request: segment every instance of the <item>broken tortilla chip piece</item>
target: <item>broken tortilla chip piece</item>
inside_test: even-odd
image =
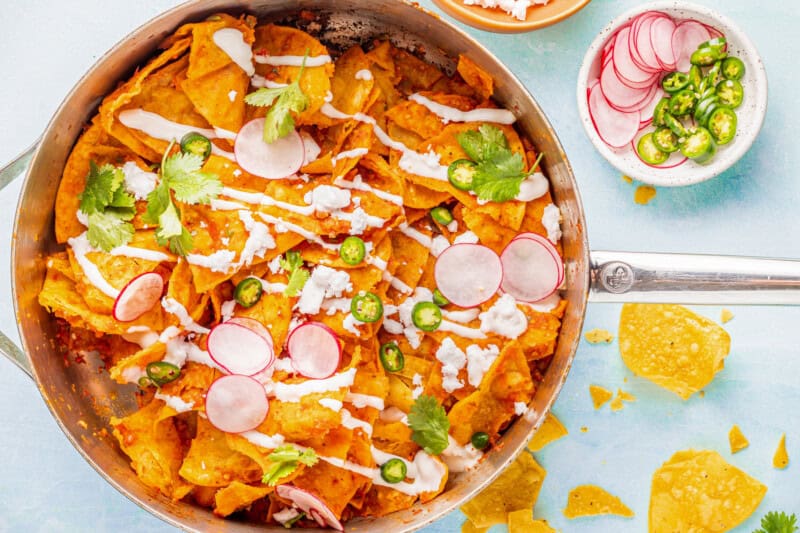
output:
[[[571,519],[582,517],[610,514],[626,517],[634,517],[633,511],[624,504],[618,497],[611,494],[597,485],[582,485],[572,489],[569,493],[566,508],[562,511],[565,517]]]
[[[730,446],[731,454],[734,454],[748,447],[749,446],[749,442],[742,432],[738,425],[734,424],[729,432],[729,442]]]
[[[546,472],[529,453],[523,452],[499,477],[474,498],[462,506],[461,510],[476,527],[489,527],[495,524],[505,523],[507,514],[520,509],[532,509],[537,500]]]
[[[509,513],[507,521],[509,533],[555,533],[555,530],[550,527],[546,521],[533,519],[533,514],[531,509],[523,509]]]
[[[609,390],[603,387],[596,385],[590,385],[589,390],[595,410],[599,409],[607,402],[612,399],[613,393]]]
[[[548,413],[540,428],[536,432],[527,447],[532,452],[538,452],[548,444],[565,436],[568,435],[568,431],[563,425],[552,413]]]
[[[639,185],[635,191],[634,196],[634,202],[640,205],[645,205],[649,203],[656,195],[656,190],[654,187],[646,185]]]
[[[489,528],[487,527],[478,527],[474,525],[471,521],[467,520],[461,525],[461,533],[486,533]]]
[[[614,338],[613,334],[607,330],[603,329],[595,328],[585,333],[584,336],[587,342],[591,344],[595,344],[604,343],[608,344],[612,342]]]
[[[635,374],[645,378],[675,393],[685,400],[711,382],[717,372],[724,368],[724,359],[730,351],[730,336],[717,324],[680,305],[650,304],[625,304],[622,309],[619,330],[619,345],[622,358],[627,367]]]
[[[677,531],[729,531],[747,519],[757,508],[767,491],[767,486],[725,461],[717,451],[694,450],[678,451],[653,474],[649,514],[649,533],[671,533]]]
[[[784,433],[781,437],[773,458],[773,464],[774,468],[779,469],[783,469],[787,467],[789,462],[788,454],[786,448],[786,437]]]
[[[734,317],[734,315],[730,310],[726,309],[722,309],[721,312],[720,316],[720,320],[723,324],[728,322],[732,320]]]

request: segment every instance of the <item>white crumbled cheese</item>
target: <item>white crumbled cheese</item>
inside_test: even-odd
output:
[[[479,315],[481,322],[480,330],[485,333],[494,333],[511,339],[515,339],[521,335],[527,328],[528,321],[524,313],[517,307],[515,298],[508,294],[503,294],[489,309]]]
[[[232,173],[234,177],[238,177],[242,175],[242,171],[241,170],[237,168]]]
[[[355,77],[356,80],[363,80],[368,81],[373,79],[373,77],[372,72],[368,69],[363,69],[356,72]]]
[[[477,235],[471,231],[468,230],[461,234],[457,236],[454,240],[453,244],[461,244],[465,243],[470,244],[475,244],[479,242],[479,239]]]
[[[515,402],[514,404],[515,414],[518,415],[523,415],[527,410],[527,404],[524,402]]]
[[[398,321],[388,318],[384,318],[383,324],[383,328],[387,333],[394,334],[402,334],[404,330],[403,325]]]
[[[222,315],[223,322],[230,320],[233,316],[236,304],[236,300],[230,300],[222,303],[220,310]]]
[[[368,227],[369,223],[369,218],[365,210],[361,207],[357,207],[352,213],[350,220],[351,227],[349,232],[353,235],[358,235],[363,234],[364,230]]]
[[[492,344],[484,349],[475,343],[466,348],[468,383],[477,388],[480,384],[485,374],[499,355],[499,349],[497,345]]]
[[[464,368],[467,362],[466,354],[448,337],[442,342],[436,353],[436,358],[442,365],[441,371],[443,376],[442,387],[446,392],[451,393],[464,386],[463,381],[458,378],[459,371]]]
[[[410,173],[425,177],[442,180],[443,181],[447,180],[447,167],[440,164],[440,155],[432,150],[430,150],[426,153],[421,153],[407,149],[402,151],[402,155],[397,165],[403,170]]]
[[[295,518],[300,515],[300,512],[296,509],[292,507],[288,507],[280,511],[273,513],[273,518],[281,524],[284,525]]]
[[[268,268],[272,274],[277,274],[284,271],[281,265],[281,255],[274,257],[274,258],[268,262]]]
[[[156,392],[154,397],[161,400],[165,402],[165,404],[173,409],[178,413],[186,412],[192,410],[194,406],[194,402],[186,402],[181,398],[177,396],[163,394],[160,392]]]
[[[236,253],[231,250],[219,250],[209,255],[195,254],[187,254],[186,258],[187,262],[193,265],[206,268],[214,272],[226,273],[232,268]]]
[[[560,229],[561,214],[560,209],[555,205],[551,203],[544,208],[544,210],[541,221],[544,227],[547,231],[547,236],[550,241],[555,244],[559,241],[562,235],[561,228]]]
[[[416,386],[421,386],[423,381],[423,377],[419,373],[415,373],[412,378],[412,384]]]
[[[295,373],[294,367],[292,365],[291,359],[288,357],[278,357],[274,362],[272,368],[276,371],[282,371],[291,374]],[[290,328],[290,332],[291,330],[294,328]]]
[[[239,266],[249,266],[255,257],[263,258],[267,250],[275,248],[276,244],[274,239],[266,225],[253,219],[251,212],[243,210],[238,212],[240,218],[249,234],[249,235],[240,256]]]
[[[345,271],[340,271],[321,265],[315,268],[302,290],[301,296],[295,307],[302,314],[318,314],[325,298],[341,298],[344,292],[352,291],[353,289],[349,274]]]
[[[414,389],[412,391],[412,398],[417,399],[421,395],[424,390],[423,381],[423,377],[419,373],[415,373],[412,379],[412,384],[414,385]]]
[[[396,309],[403,327],[403,332],[412,348],[416,350],[420,346],[422,338],[422,332],[413,323],[412,315],[413,309],[416,303],[426,301],[432,301],[433,296],[431,291],[424,287],[417,287],[413,295],[406,298]],[[384,314],[389,315],[394,314],[388,311],[384,307]]]
[[[357,326],[365,323],[358,320],[353,315],[348,313],[344,319],[342,325],[343,328],[348,331],[359,337],[361,333]]]
[[[528,7],[535,5],[546,5],[549,0],[463,0],[464,5],[475,5],[487,8],[498,8],[517,19],[522,21],[526,20]]]
[[[321,398],[318,402],[323,406],[334,411],[338,412],[342,409],[343,405],[342,401],[331,398]]]
[[[235,102],[238,92],[236,90],[232,90],[228,93],[228,97],[231,102]]]
[[[145,200],[150,192],[156,188],[157,174],[143,170],[134,162],[128,161],[122,167],[122,171],[124,175],[124,181],[125,189],[130,193],[138,200]]]
[[[446,249],[450,246],[449,241],[443,235],[438,235],[432,239],[430,251],[432,256],[437,257]]]
[[[304,197],[306,203],[314,207],[315,211],[320,212],[334,212],[350,205],[351,199],[351,194],[349,190],[327,185],[321,185],[307,193]]]
[[[442,452],[441,457],[447,465],[450,472],[454,473],[467,471],[476,466],[484,453],[477,449],[470,443],[464,446],[460,446],[451,436],[448,436],[449,443],[446,449]]]

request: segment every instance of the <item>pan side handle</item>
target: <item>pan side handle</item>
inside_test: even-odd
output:
[[[800,261],[791,260],[733,256],[603,251],[592,251],[590,255],[591,269],[590,302],[621,302],[750,305],[800,305]]]
[[[13,181],[23,175],[38,145],[38,140],[26,150],[9,163],[0,169],[0,191]],[[28,359],[24,353],[10,338],[0,331],[0,353],[12,362],[30,377],[32,377],[32,370]]]

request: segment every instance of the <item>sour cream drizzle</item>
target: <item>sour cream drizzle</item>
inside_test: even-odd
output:
[[[334,182],[334,185],[347,189],[359,190],[360,191],[369,192],[382,199],[391,203],[401,206],[403,205],[403,197],[401,196],[377,189],[364,182],[360,174],[356,174],[351,182],[342,177],[338,177]]]
[[[380,411],[384,409],[384,399],[377,396],[351,392],[348,392],[345,397],[345,401],[351,403],[357,408],[372,407]]]
[[[200,334],[205,334],[210,332],[210,330],[196,323],[182,304],[173,298],[165,297],[161,299],[161,304],[165,311],[177,317],[182,327],[188,331],[194,332]]]
[[[452,122],[490,122],[508,125],[512,124],[516,121],[516,117],[510,111],[503,109],[480,108],[468,111],[462,111],[456,108],[444,105],[431,100],[418,93],[413,93],[408,99],[422,105],[435,114],[440,117],[445,124]]]
[[[257,54],[253,57],[256,63],[274,66],[290,66],[299,67],[303,65],[304,58],[306,67],[318,67],[332,62],[332,58],[328,55],[324,55],[309,57],[289,55],[279,56],[264,54]]]
[[[213,42],[228,55],[232,61],[244,70],[247,75],[252,76],[256,73],[252,62],[253,56],[251,46],[245,42],[243,33],[239,30],[232,28],[224,28],[216,31],[213,35]]]
[[[274,396],[277,400],[290,403],[295,403],[300,402],[302,397],[309,394],[329,392],[352,386],[356,372],[356,368],[352,368],[344,372],[338,373],[326,379],[310,379],[304,382],[291,384],[279,382],[266,384],[265,389]]]

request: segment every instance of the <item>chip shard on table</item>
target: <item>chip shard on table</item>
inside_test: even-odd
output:
[[[550,443],[563,437],[568,435],[568,431],[556,416],[549,412],[539,429],[536,432],[527,446],[528,450],[532,452],[537,452],[541,450]]]
[[[636,204],[642,205],[646,205],[656,196],[657,192],[655,188],[651,186],[647,185],[639,185],[636,189],[634,193],[634,200]]]
[[[724,307],[721,311],[720,316],[720,321],[724,324],[729,322],[733,319],[735,315],[729,310],[725,308]]]
[[[465,520],[462,524],[461,529],[461,533],[486,533],[489,529],[489,527],[478,527],[473,524],[470,520]]]
[[[711,383],[715,375],[724,368],[724,360],[730,350],[730,335],[716,323],[680,305],[662,304],[626,304],[622,307],[618,336],[620,354],[625,365],[635,374],[673,392],[685,400]]]
[[[523,509],[510,512],[507,519],[508,529],[508,533],[554,533],[557,531],[549,526],[547,522],[543,520],[534,520],[532,509]]]
[[[614,337],[612,333],[604,329],[596,328],[585,332],[584,337],[588,343],[593,344],[601,344],[599,343],[609,344],[613,341]]]
[[[614,397],[613,392],[601,386],[593,384],[589,386],[589,390],[590,394],[593,404],[595,410],[599,409],[606,403]]]
[[[731,428],[728,435],[731,454],[737,453],[741,451],[749,446],[749,442],[738,425],[734,424]]]
[[[601,515],[616,515],[629,518],[634,516],[634,512],[617,497],[599,486],[587,484],[578,486],[570,490],[567,500],[567,504],[563,511],[564,516],[569,519]]]
[[[775,452],[773,458],[773,467],[777,469],[784,469],[789,465],[789,460],[788,453],[786,447],[786,435],[782,434]]]

